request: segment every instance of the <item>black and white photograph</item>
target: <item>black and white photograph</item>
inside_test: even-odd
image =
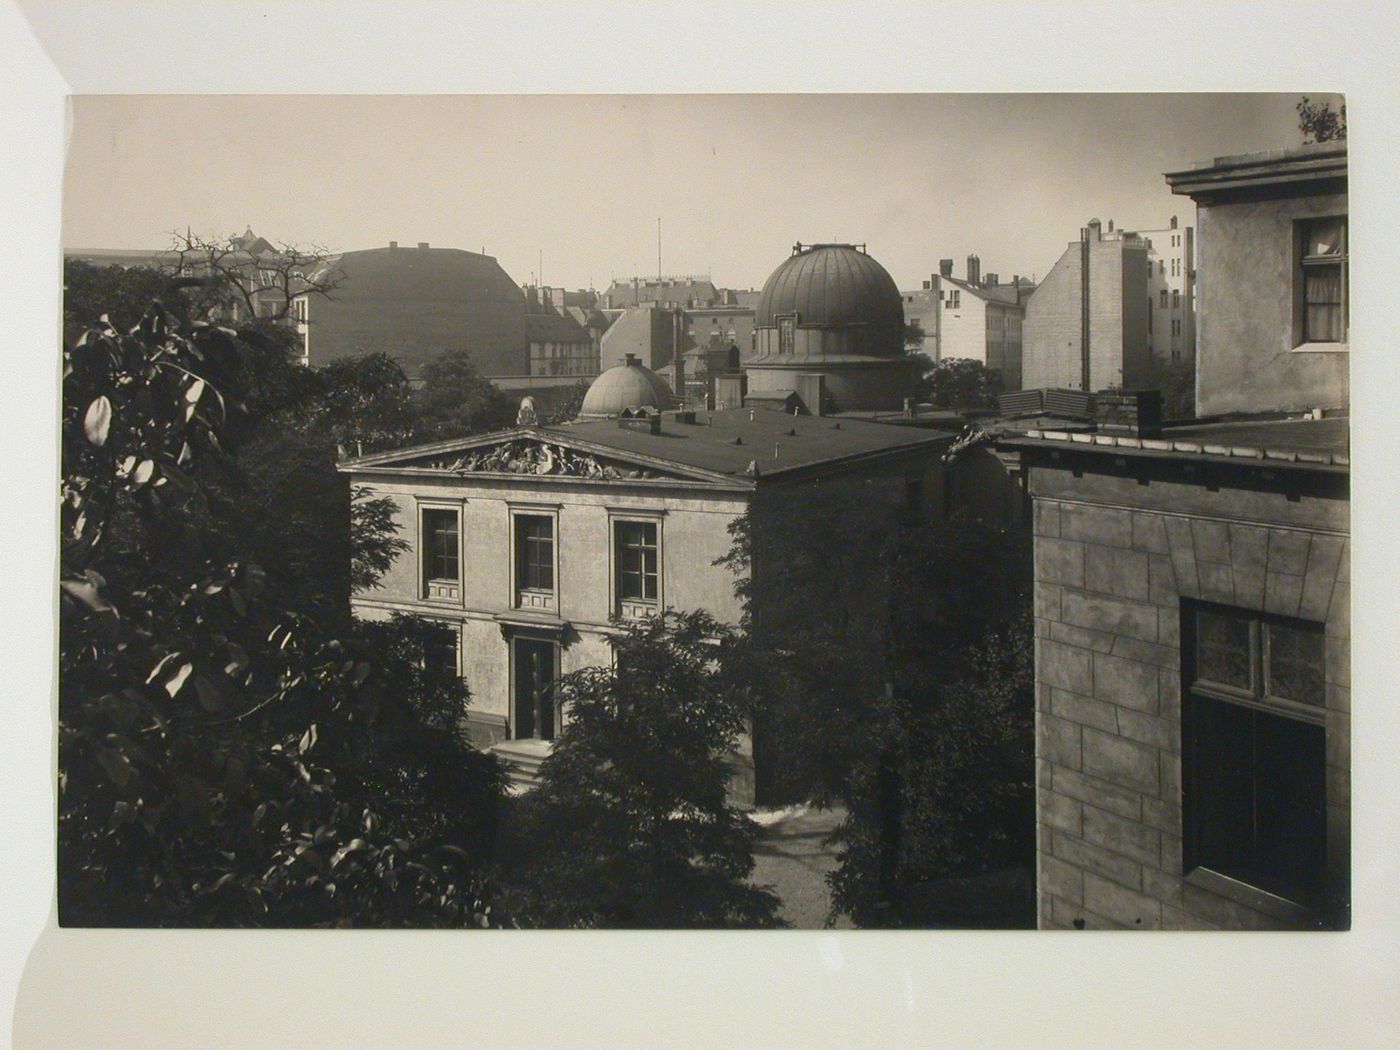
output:
[[[58,912],[63,925],[225,927],[1345,929],[1348,923],[1349,705],[1348,166],[1344,97],[1246,94],[1165,96],[75,97],[65,203]],[[976,174],[1010,153],[1033,154],[1047,179],[1022,194]],[[876,194],[900,169],[865,159],[898,143],[910,174],[902,194]],[[1000,141],[949,147],[947,126],[997,126]],[[1083,172],[1080,134],[1121,127]],[[153,174],[151,154],[191,159]],[[467,206],[435,211],[447,185]],[[354,167],[369,138],[382,163]]]
[[[694,943],[722,955],[806,950],[829,981],[886,949],[903,957],[1007,943],[1023,973],[1081,965],[1060,952],[1184,950],[1208,969],[1273,942],[1322,968],[1358,966],[1348,947],[1368,921],[1353,876],[1382,860],[1352,808],[1395,801],[1353,769],[1352,366],[1377,353],[1365,275],[1382,222],[1350,204],[1349,113],[1356,142],[1384,115],[1322,74],[1227,90],[1054,89],[827,90],[73,91],[66,96],[53,289],[62,310],[52,392],[33,391],[53,421],[52,912],[27,978],[53,988],[80,945],[145,944],[224,966],[229,935],[258,952],[313,930],[318,950],[465,959],[512,1001],[557,1005],[592,943],[604,950],[587,982],[638,976]],[[686,1032],[676,1045],[813,1045],[792,1028]],[[460,1045],[572,1045],[552,1022],[498,1039],[465,1027]],[[62,1016],[29,1006],[30,1046],[61,1040]],[[908,963],[887,993],[912,1017],[922,994]],[[1389,691],[1358,678],[1357,716],[1365,726]],[[909,1038],[836,1030],[839,1045],[915,1045]]]

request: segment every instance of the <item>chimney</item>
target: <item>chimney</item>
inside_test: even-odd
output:
[[[967,258],[967,281],[972,287],[980,287],[980,260],[976,254],[970,254]]]
[[[421,250],[425,250],[429,248],[429,242],[418,242],[417,247]]]
[[[1110,219],[1107,225],[1107,231],[1111,233],[1114,231],[1114,220]]]
[[[1162,394],[1156,390],[1137,390],[1109,389],[1096,392],[1091,400],[1098,432],[1139,437],[1158,438],[1162,432]]]
[[[999,284],[999,274],[990,272],[986,276],[986,282],[988,286],[995,286]]]
[[[1173,215],[1170,220],[1170,229],[1178,229],[1178,217],[1175,215]]]
[[[633,353],[627,353],[624,357],[623,364],[628,367],[637,367],[638,365],[637,355]]]
[[[924,280],[922,283],[923,290],[930,290],[932,284],[931,280]]]
[[[1013,274],[1012,283],[1015,294],[1015,301],[1018,305],[1021,301],[1021,280],[1019,275]]]
[[[953,259],[941,259],[939,263],[939,271],[941,276],[946,277],[952,277],[954,261]]]
[[[677,353],[673,359],[674,394],[679,407],[687,406],[685,363],[682,355]]]
[[[1101,223],[1099,219],[1093,218],[1087,223],[1087,240],[1097,241],[1101,240]]]
[[[389,241],[389,249],[398,249],[398,241]]]

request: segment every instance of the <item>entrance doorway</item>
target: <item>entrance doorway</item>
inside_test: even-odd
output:
[[[547,640],[517,636],[513,641],[513,669],[512,698],[514,738],[553,741],[559,729],[557,708],[553,688],[558,669],[557,643]]]

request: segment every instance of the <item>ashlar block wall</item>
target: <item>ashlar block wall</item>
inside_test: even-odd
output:
[[[1338,501],[1288,501],[1285,496],[1164,485],[1138,486],[1129,478],[1073,477],[1068,470],[1034,471],[1039,923],[1044,928],[1277,928],[1292,924],[1244,895],[1225,896],[1190,881],[1183,873],[1180,599],[1193,598],[1326,623],[1328,855],[1344,867],[1349,838],[1348,539],[1334,524],[1345,520],[1346,504]],[[1141,510],[1130,505],[1136,494],[1155,505]]]

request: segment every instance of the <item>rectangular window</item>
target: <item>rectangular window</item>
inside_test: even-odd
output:
[[[1346,293],[1347,279],[1347,221],[1345,217],[1335,217],[1301,223],[1301,283],[1302,342],[1345,342],[1347,337],[1348,313]]]
[[[516,564],[517,588],[524,590],[552,591],[554,587],[554,523],[552,517],[543,515],[517,515],[515,519],[516,531]]]
[[[458,565],[458,512],[439,507],[423,507],[423,573],[424,589],[428,596],[442,596],[433,594],[433,584],[459,584],[461,580],[461,569]]]
[[[616,587],[619,602],[654,604],[659,600],[659,551],[657,537],[657,524],[653,522],[617,521],[615,525]]]
[[[441,624],[432,626],[430,636],[425,643],[423,665],[425,670],[455,676],[459,674],[458,646],[461,630],[455,625]]]
[[[779,352],[785,354],[791,354],[795,352],[795,318],[791,317],[779,318]]]
[[[1300,904],[1316,903],[1321,891],[1326,861],[1326,822],[1323,634],[1319,625],[1205,604],[1183,603],[1183,787],[1186,871],[1205,868]]]
[[[1173,290],[1172,295],[1172,304],[1173,308],[1179,308],[1181,304],[1181,294],[1180,290]]]
[[[1181,321],[1178,319],[1173,319],[1171,323],[1171,334],[1175,337],[1180,336],[1181,332]]]
[[[1160,308],[1167,308],[1168,304],[1168,291],[1164,289],[1160,291],[1159,301]]]
[[[1150,334],[1153,329],[1153,303],[1151,297],[1149,297],[1147,303],[1147,329]]]

